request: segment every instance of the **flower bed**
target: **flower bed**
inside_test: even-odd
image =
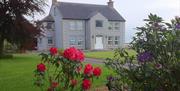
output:
[[[35,71],[35,78],[36,76],[35,84],[43,89],[43,90],[46,89],[49,91],[60,91],[71,90],[71,91],[79,89],[79,91],[83,90],[84,91],[90,89],[92,84],[94,80],[94,78],[99,78],[100,74],[101,76],[102,71],[100,67],[94,67],[90,64],[86,64],[84,68],[82,64],[82,63],[84,60],[84,53],[81,51],[73,47],[70,47],[62,52],[58,52],[57,48],[51,48],[49,54],[40,54],[42,57],[41,63],[37,65],[37,69]],[[48,89],[47,87],[48,84]]]

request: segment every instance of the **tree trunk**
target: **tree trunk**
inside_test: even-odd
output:
[[[0,57],[3,53],[4,43],[4,39],[2,37],[0,40]]]

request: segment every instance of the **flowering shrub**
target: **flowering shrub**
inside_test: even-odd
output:
[[[136,33],[136,37],[134,37],[130,47],[131,48],[136,51],[137,55],[129,55],[127,51],[123,49],[117,49],[115,53],[115,57],[111,59],[107,59],[106,65],[114,70],[118,75],[118,82],[116,79],[114,82],[110,79],[109,78],[108,84],[109,88],[114,89],[120,89],[117,91],[121,91],[125,89],[125,87],[127,91],[127,87],[133,91],[180,91],[180,78],[179,80],[180,74],[180,26],[180,17],[175,17],[177,18],[173,19],[171,23],[167,23],[163,22],[162,18],[157,16],[157,15],[150,14],[149,19],[145,19],[146,23],[145,26],[141,27],[137,27],[138,32]],[[117,85],[119,86],[110,84],[111,83],[115,83],[120,85]]]
[[[92,84],[92,80],[94,77],[98,78],[101,74],[101,68],[97,67],[94,68],[91,64],[86,64],[83,71],[83,66],[82,62],[84,61],[84,53],[74,47],[71,47],[65,50],[63,51],[65,52],[58,53],[58,49],[53,47],[54,48],[50,48],[50,53],[48,54],[41,53],[42,58],[41,63],[37,65],[37,69],[35,71],[35,84],[40,87],[41,87],[42,90],[55,91],[64,91],[69,90],[74,91],[72,90],[79,91],[84,91],[90,89]]]

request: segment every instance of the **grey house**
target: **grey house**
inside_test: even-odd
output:
[[[37,46],[38,50],[46,50],[50,48],[51,47],[63,48],[67,48],[73,46],[79,49],[92,50],[105,50],[112,49],[120,47],[123,47],[125,39],[125,19],[117,12],[113,6],[113,2],[114,1],[110,0],[109,1],[107,5],[84,4],[78,3],[57,2],[56,0],[52,0],[52,4],[49,15],[42,20],[43,22],[43,26],[45,26],[44,32],[44,36],[39,37]]]

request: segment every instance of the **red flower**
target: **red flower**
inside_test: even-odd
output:
[[[42,63],[41,63],[37,65],[37,70],[41,72],[44,72],[46,70],[46,66]]]
[[[78,61],[82,62],[84,60],[84,56],[83,52],[82,52],[74,47],[69,47],[71,48],[66,49],[63,54],[63,57],[70,60],[74,61]]]
[[[101,68],[97,67],[95,68],[94,68],[93,72],[94,76],[98,76],[97,77],[101,75]]]
[[[50,54],[53,55],[57,54],[58,53],[58,49],[54,47],[51,47],[50,50]]]
[[[51,86],[53,87],[51,88],[55,88],[59,85],[58,82],[52,82]]]
[[[76,86],[78,81],[76,79],[72,79],[71,81],[71,85],[74,86]]]
[[[91,87],[91,81],[87,79],[84,79],[82,85],[83,89],[87,90],[88,89]]]
[[[85,65],[84,74],[89,75],[91,75],[93,70],[93,66],[91,64],[87,64]]]

